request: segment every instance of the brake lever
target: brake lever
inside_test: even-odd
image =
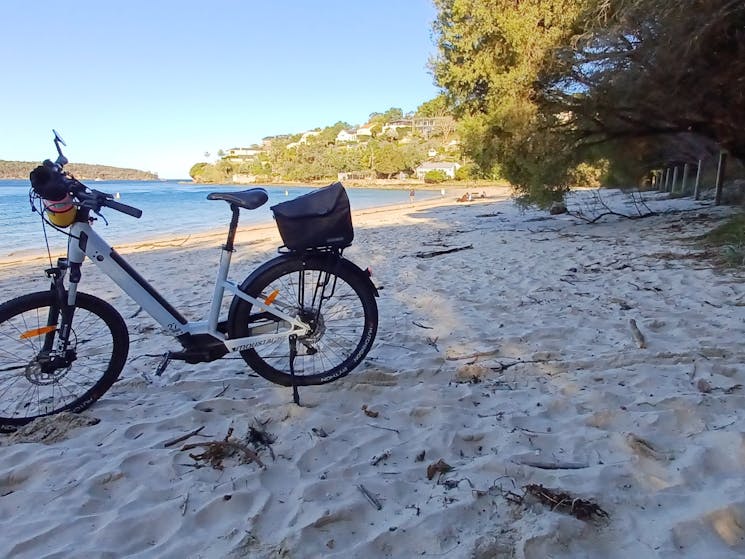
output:
[[[101,204],[96,200],[91,199],[87,199],[79,202],[79,207],[87,209],[91,211],[96,215],[102,219],[104,223],[108,226],[109,225],[108,221],[103,214],[100,213],[101,208]],[[97,219],[96,217],[91,219]]]
[[[109,224],[108,221],[103,214],[100,213],[100,211],[98,211],[94,209],[95,210],[92,210],[97,216],[101,218],[106,226],[110,225]]]

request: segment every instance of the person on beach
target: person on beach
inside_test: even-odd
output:
[[[414,201],[415,194],[415,190],[413,189],[411,189],[409,193],[410,201],[410,203],[413,203]]]

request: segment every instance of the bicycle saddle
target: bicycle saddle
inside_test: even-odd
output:
[[[235,192],[214,192],[207,195],[207,200],[224,200],[232,205],[251,210],[259,207],[266,203],[268,199],[268,195],[265,189],[261,188],[253,188]]]

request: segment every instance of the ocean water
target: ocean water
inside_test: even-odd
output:
[[[139,220],[104,207],[103,213],[108,225],[100,217],[94,227],[113,246],[164,236],[184,237],[190,234],[222,229],[227,231],[231,213],[227,203],[220,201],[209,201],[205,198],[210,192],[237,190],[249,187],[230,185],[199,185],[174,181],[143,182],[139,181],[92,181],[86,184],[91,188],[120,196],[117,201],[140,208],[144,213]],[[30,210],[28,181],[0,180],[0,260],[44,249],[45,243],[39,215]],[[265,185],[269,195],[269,202],[257,210],[241,211],[240,226],[273,222],[270,206],[314,190],[307,187]],[[409,202],[408,190],[347,188],[352,210]],[[66,237],[47,226],[47,235],[53,248],[66,246]],[[417,200],[438,196],[438,192],[416,191]]]

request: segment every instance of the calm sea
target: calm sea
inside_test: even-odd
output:
[[[233,185],[197,185],[172,181],[145,182],[135,181],[88,182],[89,187],[119,196],[118,201],[143,209],[143,215],[139,220],[106,208],[103,213],[108,221],[108,226],[100,217],[95,228],[114,246],[166,235],[181,236],[218,229],[227,229],[230,217],[229,206],[224,202],[206,200],[207,194],[214,191],[241,189]],[[0,180],[0,259],[43,249],[44,239],[39,216],[31,211],[28,197],[29,181]],[[309,192],[311,187],[265,186],[269,194],[269,202],[257,210],[241,212],[241,226],[272,222],[270,206]],[[408,202],[408,190],[350,189],[348,193],[353,210]],[[66,247],[66,237],[47,227],[51,247]],[[438,192],[416,191],[417,200],[438,196]]]

